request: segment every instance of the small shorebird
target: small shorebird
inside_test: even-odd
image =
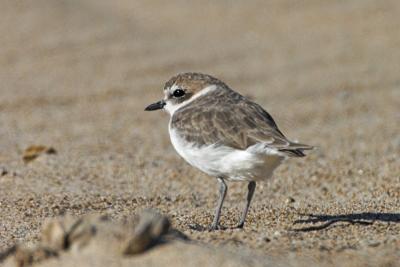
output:
[[[289,141],[278,128],[272,117],[260,106],[231,89],[224,83],[218,79],[209,75],[198,73],[181,73],[171,78],[164,86],[164,99],[145,107],[146,111],[164,109],[170,114],[169,131],[171,141],[178,154],[193,166],[210,175],[216,177],[220,185],[219,192],[219,197],[211,230],[220,229],[219,221],[221,210],[227,191],[225,180],[240,181],[248,181],[248,187],[247,202],[237,227],[243,227],[256,186],[256,182],[268,179],[284,159],[288,157],[302,157],[306,155],[302,151],[312,149],[310,145],[301,144]]]

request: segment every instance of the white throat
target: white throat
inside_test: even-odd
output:
[[[175,105],[170,103],[171,102],[166,102],[166,104],[164,108],[171,116],[175,113],[174,112],[183,107],[194,101],[196,99],[208,93],[217,89],[217,86],[215,85],[211,85],[204,88],[194,95],[189,99],[181,103]]]

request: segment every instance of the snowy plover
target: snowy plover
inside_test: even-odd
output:
[[[169,131],[171,141],[178,154],[193,166],[210,175],[216,177],[220,185],[218,201],[213,222],[211,226],[211,230],[220,229],[219,222],[221,210],[227,190],[226,180],[248,182],[248,191],[246,205],[240,219],[238,227],[243,227],[257,182],[268,179],[284,159],[288,157],[302,157],[306,155],[302,152],[313,148],[310,146],[289,141],[278,128],[272,117],[260,106],[231,89],[220,80],[209,75],[198,73],[181,73],[171,78],[164,86],[164,99],[146,107],[146,111],[164,109],[170,114]]]

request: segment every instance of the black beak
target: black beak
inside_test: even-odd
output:
[[[158,110],[164,108],[164,107],[166,104],[164,100],[160,100],[162,101],[159,101],[155,103],[151,104],[145,108],[145,111],[151,111]]]

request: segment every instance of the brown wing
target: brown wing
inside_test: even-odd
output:
[[[208,96],[203,97],[196,100],[190,105],[179,110],[173,115],[171,123],[173,127],[183,134],[188,142],[194,142],[200,145],[206,145],[219,144],[229,146],[243,150],[257,143],[263,143],[266,147],[278,150],[290,156],[304,156],[302,150],[312,149],[311,146],[290,142],[282,133],[278,128],[272,117],[261,107],[255,103],[248,100],[239,94],[233,91],[223,92],[216,92]]]

